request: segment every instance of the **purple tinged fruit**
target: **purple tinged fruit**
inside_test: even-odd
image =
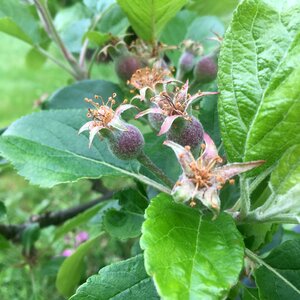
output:
[[[110,149],[117,157],[123,160],[128,160],[133,159],[139,156],[143,149],[145,143],[144,138],[139,129],[132,125],[126,124],[127,130],[123,131],[115,130],[110,132],[109,137],[108,135]]]
[[[148,119],[151,126],[155,131],[159,132],[162,125],[165,119],[165,116],[161,114],[154,114],[150,113],[149,115],[148,113]]]
[[[215,56],[207,55],[209,56],[203,56],[200,60],[195,66],[194,71],[194,77],[197,82],[202,83],[208,83],[216,79],[217,75],[218,68],[217,67],[217,60]]]
[[[128,81],[137,70],[144,67],[145,66],[142,62],[142,61],[139,57],[131,55],[124,55],[126,56],[121,56],[116,59],[115,64],[115,70],[119,78],[124,81]]]
[[[191,147],[191,150],[195,149],[200,146],[203,140],[204,131],[202,126],[200,122],[194,117],[191,117],[191,120],[179,119],[177,119],[167,133],[167,140],[170,140],[182,146],[187,146],[187,145]]]
[[[179,63],[180,70],[184,73],[190,72],[193,69],[195,61],[195,55],[192,53],[188,51],[187,51],[183,53],[180,58]]]

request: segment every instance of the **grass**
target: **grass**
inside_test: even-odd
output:
[[[21,41],[0,32],[0,70],[1,86],[0,90],[1,94],[0,107],[0,128],[7,126],[12,122],[22,116],[32,112],[35,101],[45,94],[50,94],[65,84],[71,79],[69,75],[51,62],[47,61],[41,69],[35,70],[26,65],[26,53],[30,50],[30,46]]]

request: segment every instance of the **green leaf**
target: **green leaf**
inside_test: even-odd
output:
[[[29,254],[31,251],[31,249],[35,242],[39,239],[40,233],[40,228],[38,223],[33,223],[28,225],[27,225],[21,235],[21,239],[24,249],[26,255],[30,255]]]
[[[100,178],[106,175],[119,175],[122,173],[127,176],[131,176],[141,181],[162,191],[168,192],[169,190],[160,184],[139,173],[139,163],[134,160],[126,161],[116,158],[107,147],[106,140],[95,139],[91,148],[88,148],[88,133],[78,135],[78,131],[81,126],[87,122],[86,110],[51,110],[32,114],[22,118],[11,125],[0,138],[0,151],[1,155],[11,161],[18,171],[20,175],[24,176],[34,184],[38,184],[45,187],[51,187],[56,184],[76,181],[83,178]]]
[[[187,10],[182,10],[172,19],[168,23],[163,30],[161,36],[161,41],[169,45],[179,45],[184,40],[191,39],[195,41],[203,43],[205,53],[209,53],[217,47],[218,47],[218,43],[209,39],[209,38],[216,37],[214,33],[218,33],[221,37],[224,33],[224,26],[222,22],[217,18],[212,16],[200,17],[196,14]],[[181,50],[173,50],[166,52],[171,59],[173,64],[177,65],[179,58],[181,54]]]
[[[217,146],[220,145],[221,141],[219,126],[219,122],[217,106],[218,102],[218,95],[210,95],[212,96],[207,96],[202,99],[200,103],[200,108],[199,119],[201,122],[206,133],[207,132],[213,140]],[[214,84],[211,90],[213,91],[217,91],[217,86]]]
[[[273,192],[277,195],[284,195],[295,186],[300,183],[300,145],[295,145],[286,151],[278,163],[278,164],[272,173],[270,181],[270,187]]]
[[[85,37],[89,39],[89,41],[90,41],[95,44],[99,47],[104,45],[110,39],[110,35],[106,33],[102,33],[97,31],[88,31],[85,35]]]
[[[176,158],[173,154],[171,148],[163,146],[163,142],[165,139],[165,137],[158,137],[157,134],[152,132],[144,135],[145,141],[146,141],[145,152],[158,167],[165,172],[165,174],[175,181],[177,180],[181,173],[181,169],[178,163]],[[151,179],[152,174],[144,168],[142,167],[144,173],[148,175]]]
[[[115,3],[115,0],[104,0],[98,1],[100,0],[83,0],[83,3],[93,12],[97,11],[98,12],[105,12],[109,7]]]
[[[223,0],[207,1],[191,0],[187,6],[187,10],[188,9],[194,12],[196,11],[198,15],[208,15],[225,16],[230,15],[235,8],[238,4],[240,0]]]
[[[223,299],[231,287],[237,283],[240,271],[243,265],[244,249],[242,238],[237,230],[232,218],[225,213],[220,215],[216,220],[212,220],[212,215],[203,215],[197,210],[184,205],[173,202],[171,197],[161,194],[152,200],[146,211],[146,220],[142,229],[141,247],[145,250],[145,264],[147,273],[153,276],[159,294],[165,299]]]
[[[138,36],[147,41],[156,41],[160,32],[169,20],[176,15],[176,14],[183,6],[187,1],[185,0],[118,0],[119,4],[126,14],[134,30]]]
[[[56,282],[56,286],[58,290],[62,295],[67,297],[71,296],[74,292],[79,283],[84,270],[84,258],[87,254],[90,249],[95,245],[102,233],[84,243],[81,244],[72,255],[66,258],[61,266],[57,275]]]
[[[115,84],[107,81],[101,80],[83,80],[75,83],[71,85],[60,89],[50,96],[48,100],[45,105],[45,109],[55,109],[78,108],[91,108],[90,104],[87,103],[83,100],[86,98],[93,98],[95,94],[100,96],[106,101],[114,93],[118,94],[116,100],[120,102],[123,100],[123,94],[119,87]]]
[[[91,299],[104,300],[113,299],[111,300],[122,299],[139,300],[143,299],[152,300],[160,299],[157,295],[155,288],[152,281],[148,276],[145,270],[143,255],[138,255],[127,260],[115,263],[105,267],[99,271],[99,273],[88,278],[87,282],[80,286],[76,292],[76,294],[71,297],[70,300],[80,300]]]
[[[267,191],[270,195],[264,204],[253,211],[250,214],[254,215],[256,220],[263,221],[271,220],[284,222],[286,217],[294,222],[299,223],[300,217],[300,207],[299,203],[300,199],[300,145],[296,145],[286,151],[283,155],[272,173]]]
[[[167,24],[162,32],[161,41],[169,45],[179,45],[183,40],[190,39],[202,43],[204,47],[205,53],[209,53],[213,50],[220,45],[215,41],[210,40],[209,38],[215,37],[215,33],[218,33],[221,37],[224,33],[224,25],[218,18],[211,16],[200,17],[192,11],[182,10],[172,19]],[[181,50],[171,50],[173,51],[168,51],[168,55],[171,59],[174,65],[177,65],[177,63],[181,54]]]
[[[117,175],[123,170],[128,174],[137,168],[137,163],[121,161],[112,155],[106,146],[106,142],[96,139],[91,148],[88,148],[88,136],[83,134],[78,135],[78,129],[87,121],[84,110],[58,110],[56,111],[46,111],[32,114],[21,119],[11,125],[1,137],[0,144],[2,155],[12,161],[21,174],[27,178],[33,183],[48,187],[64,182],[75,181],[81,178],[99,178],[105,175]]]
[[[43,66],[47,59],[47,57],[42,54],[37,50],[35,48],[31,48],[26,55],[25,60],[26,60],[26,64],[29,68],[34,70],[38,70]]]
[[[248,173],[248,177],[258,173],[274,164],[286,149],[292,145],[300,142],[299,124],[300,103],[299,99],[300,89],[299,83],[300,76],[300,2],[294,1],[245,0],[241,3],[235,13],[231,24],[225,36],[220,56],[218,82],[221,94],[219,104],[220,125],[226,152],[230,161],[250,161],[264,158],[267,162],[263,166]]]
[[[253,251],[260,249],[264,246],[272,241],[272,237],[276,232],[278,228],[278,225],[270,223],[264,223],[262,224],[243,224],[238,226],[239,231],[241,232],[244,238],[244,240],[245,246]]]
[[[56,15],[54,20],[54,24],[68,50],[75,53],[79,53],[82,45],[83,38],[85,34],[88,30],[91,24],[91,20],[92,14],[90,10],[86,6],[81,3],[76,3],[68,8],[60,9]]]
[[[41,39],[41,34],[38,21],[34,17],[31,13],[28,5],[24,4],[18,0],[0,0],[0,31],[4,32],[15,37],[20,39],[30,44],[38,44]]]
[[[199,17],[193,20],[189,27],[185,39],[191,39],[198,42],[202,43],[206,54],[210,53],[215,49],[219,47],[219,43],[213,40],[210,40],[210,38],[216,37],[215,33],[223,37],[224,31],[224,26],[222,22],[216,17],[210,16],[206,16],[202,17]]]
[[[111,9],[107,10],[100,20],[99,23],[97,27],[101,32],[109,33],[112,35],[116,36],[123,35],[126,31],[129,25],[128,19],[122,10],[118,5],[114,5]]]
[[[70,52],[77,53],[79,53],[81,49],[84,38],[84,37],[86,33],[90,27],[91,23],[91,19],[80,19],[82,20],[75,21],[73,22],[61,32],[61,37],[64,43]]]
[[[145,195],[143,195],[140,191],[133,189],[129,189],[115,194],[114,198],[119,200],[120,208],[119,210],[115,209],[110,210],[105,214],[104,223],[105,228],[108,233],[113,236],[120,239],[125,239],[137,237],[141,234],[141,227],[144,220],[144,211],[148,205],[148,201]]]
[[[5,217],[7,213],[7,210],[5,205],[3,201],[0,201],[0,220],[2,221]]]
[[[259,300],[258,289],[254,288],[243,288],[243,298],[241,299],[246,300]]]
[[[55,26],[58,31],[58,32],[62,33],[64,31],[69,27],[75,22],[92,17],[92,14],[86,6],[81,3],[75,3],[74,5],[59,10],[55,16],[54,23]]]
[[[186,39],[186,34],[191,23],[197,16],[195,13],[186,10],[182,10],[177,13],[175,17],[170,20],[166,25],[162,31],[160,39],[164,44],[176,46],[180,45],[183,40]],[[173,65],[177,65],[179,59],[182,52],[178,49],[174,50],[167,51],[168,56],[172,61]]]
[[[176,15],[176,16],[171,19],[164,28],[161,34],[161,36],[160,40],[165,43],[171,45],[179,45],[186,37],[186,33],[187,35],[188,28],[192,22],[197,16],[195,13],[185,10],[180,10]]]
[[[0,234],[0,248],[3,252],[3,250],[8,250],[6,249],[10,248],[11,244],[9,242],[5,237]],[[0,265],[0,269],[1,271],[1,267]]]
[[[55,234],[53,239],[56,240],[63,236],[75,228],[84,223],[86,223],[100,211],[106,207],[109,206],[109,201],[105,201],[94,206],[79,214],[73,218],[67,221],[62,225],[56,229]]]
[[[263,261],[270,266],[283,277],[283,279],[279,277],[273,272],[265,266],[261,266],[255,273],[256,283],[259,290],[259,299],[264,300],[280,300],[284,299],[295,300],[300,298],[300,280],[299,282],[300,274],[300,240],[290,240],[292,241],[287,241],[272,251]]]

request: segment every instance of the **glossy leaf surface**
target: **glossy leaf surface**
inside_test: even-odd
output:
[[[165,299],[219,299],[224,297],[232,286],[236,283],[243,264],[244,249],[242,239],[235,226],[234,222],[229,215],[221,214],[216,220],[212,220],[212,215],[201,215],[199,211],[184,205],[173,202],[172,197],[161,194],[152,200],[146,211],[146,219],[142,231],[141,247],[145,250],[145,264],[147,272],[153,277],[159,293]]]
[[[122,101],[123,94],[119,87],[115,84],[104,80],[84,80],[62,88],[57,91],[50,96],[48,100],[45,104],[45,108],[50,109],[58,109],[81,108],[89,108],[92,106],[84,101],[85,98],[93,98],[95,94],[101,96],[106,102],[109,96],[110,98],[114,92],[117,94],[117,100]]]
[[[155,41],[158,35],[169,20],[176,15],[176,14],[182,7],[187,1],[185,0],[118,0],[119,4],[126,14],[133,28],[138,35],[143,39],[150,41]]]
[[[139,255],[127,260],[115,263],[105,267],[99,271],[99,274],[91,276],[83,285],[78,288],[75,295],[70,298],[70,300],[82,300],[89,299],[106,300],[110,299],[117,300],[125,299],[136,300],[144,299],[155,300],[159,299],[152,281],[145,271],[143,255]]]
[[[75,181],[85,178],[100,178],[106,175],[124,175],[131,176],[163,192],[169,192],[169,189],[149,178],[139,173],[140,164],[135,160],[121,160],[115,157],[109,150],[106,140],[98,138],[94,140],[91,148],[88,147],[88,133],[78,135],[78,131],[81,126],[87,122],[86,110],[58,110],[44,111],[27,116],[20,119],[11,125],[0,138],[0,155],[11,161],[21,175],[28,179],[31,183],[40,185],[46,187],[50,187],[56,184]]]

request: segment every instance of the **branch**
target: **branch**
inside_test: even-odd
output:
[[[61,225],[66,221],[74,217],[90,208],[110,198],[113,194],[112,192],[108,192],[101,197],[86,203],[67,209],[61,211],[53,212],[47,212],[43,214],[29,217],[29,222],[17,225],[8,225],[0,224],[0,234],[4,236],[7,240],[11,240],[15,242],[19,242],[23,231],[27,228],[29,224],[35,223],[39,224],[40,228],[44,228],[53,225]]]
[[[39,16],[44,25],[46,31],[54,41],[57,45],[61,51],[64,57],[67,61],[73,70],[74,71],[75,79],[79,80],[86,79],[87,77],[86,71],[80,67],[74,56],[68,50],[59,35],[54,25],[51,16],[46,3],[45,5],[39,0],[34,0],[34,3],[37,10],[39,14]]]

